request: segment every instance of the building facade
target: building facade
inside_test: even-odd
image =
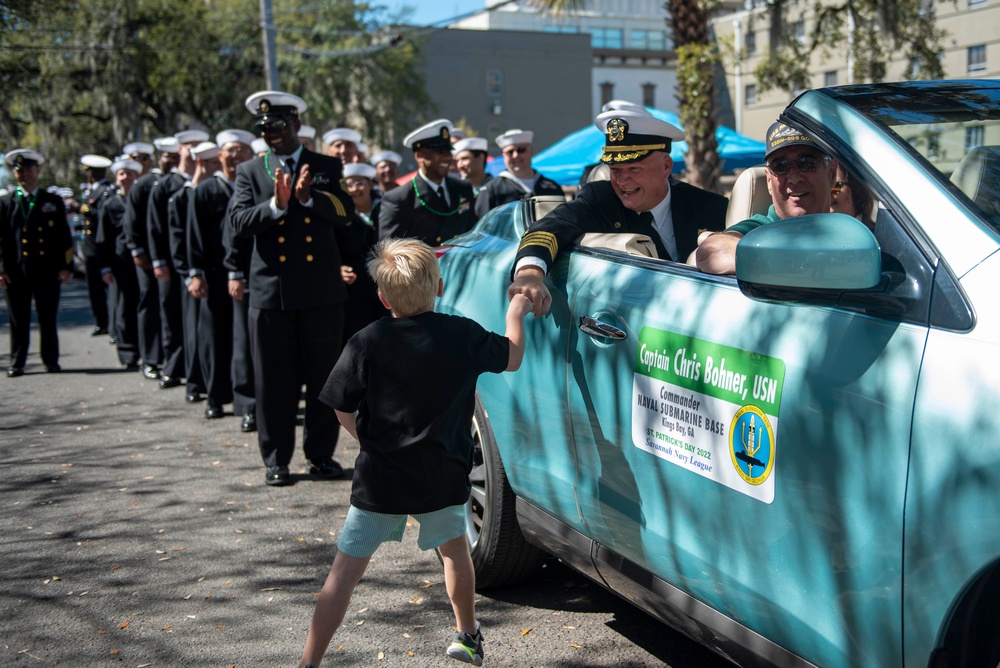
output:
[[[427,36],[423,44],[427,92],[436,105],[438,117],[445,117],[489,140],[491,156],[500,154],[493,140],[508,129],[533,130],[535,150],[540,150],[593,121],[590,111],[591,70],[590,42],[584,34],[554,34],[530,31],[449,29],[436,31]],[[408,162],[413,156],[403,156]]]
[[[730,61],[725,64],[726,80],[737,132],[762,140],[767,128],[800,91],[770,90],[763,93],[754,74],[755,69],[768,55],[770,25],[766,7],[755,7],[751,6],[744,10],[722,16],[714,21],[716,39],[743,46],[744,59],[736,64]],[[937,26],[947,32],[940,56],[946,78],[1000,78],[1000,0],[960,0],[945,2],[930,0],[927,11],[935,12]],[[809,67],[811,88],[867,82],[851,80],[850,49],[846,48],[835,54],[823,54],[819,48],[813,55]],[[808,40],[815,23],[815,15],[810,4],[789,6],[786,22],[796,39]],[[909,63],[901,57],[887,63],[886,81],[903,80]]]
[[[676,90],[675,57],[665,21],[666,15],[662,0],[605,0],[589,3],[586,9],[573,15],[557,16],[546,14],[523,1],[500,5],[501,0],[487,0],[485,11],[452,24],[453,28],[484,31],[511,30],[563,34],[584,35],[590,41],[591,75],[589,109],[591,120],[605,103],[613,99],[622,99],[672,112],[677,112]]]

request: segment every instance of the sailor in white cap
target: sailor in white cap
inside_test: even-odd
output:
[[[4,156],[5,165],[13,171],[18,186],[0,199],[0,287],[5,293],[10,329],[10,365],[7,371],[7,377],[23,376],[30,338],[31,303],[34,299],[40,334],[40,356],[48,372],[60,372],[57,315],[61,284],[70,281],[73,256],[72,240],[62,197],[38,187],[40,166],[45,160],[41,153],[32,149],[14,149]]]
[[[376,185],[380,192],[384,194],[397,187],[398,168],[402,161],[402,156],[394,151],[386,150],[376,153],[371,157],[370,162],[376,169]]]
[[[256,137],[251,144],[251,148],[255,156],[261,156],[269,151],[269,147],[266,141],[261,137]]]
[[[298,131],[298,136],[302,145],[306,147],[309,150],[314,150],[314,142],[317,132],[316,128],[312,126],[303,124]]]
[[[95,336],[109,334],[109,315],[107,286],[102,279],[101,264],[96,243],[99,210],[105,195],[117,187],[106,178],[106,169],[112,165],[111,160],[103,156],[92,154],[81,155],[80,162],[86,177],[86,184],[81,193],[82,202],[79,209],[80,217],[81,250],[84,258],[85,278],[90,306],[95,325],[90,335]],[[114,337],[113,330],[110,336]]]
[[[232,129],[216,134],[215,159],[220,165],[210,178],[203,178],[187,199],[187,215],[188,295],[196,300],[198,326],[196,348],[205,384],[207,398],[206,419],[221,418],[224,414],[224,404],[233,403],[235,414],[243,417],[244,421],[255,420],[252,374],[247,368],[249,361],[249,338],[246,332],[245,304],[239,306],[243,329],[241,337],[234,336],[234,303],[229,286],[230,274],[226,266],[228,254],[225,238],[228,227],[226,213],[235,185],[237,166],[255,157],[251,148],[254,138],[249,132]],[[239,356],[242,366],[238,369],[233,363],[233,343],[237,338],[248,348]],[[245,380],[240,388],[242,396],[235,400],[231,366],[233,373],[243,379],[249,378],[249,388]],[[239,288],[239,295],[242,300],[243,275],[232,276]],[[200,147],[193,152],[200,157]]]
[[[348,300],[345,306],[345,324],[342,340],[344,344],[357,332],[376,320],[389,314],[379,301],[377,287],[367,271],[367,260],[378,238],[376,231],[381,201],[375,194],[376,168],[366,162],[350,163],[344,167],[344,179],[355,206],[354,222],[348,226],[343,237],[341,272],[347,288]]]
[[[160,315],[159,283],[154,273],[149,250],[148,215],[150,195],[159,178],[175,169],[180,163],[180,144],[174,136],[154,138],[153,144],[157,153],[157,166],[139,177],[130,189],[126,198],[126,209],[122,225],[127,244],[135,265],[139,290],[138,321],[140,356],[142,361],[141,372],[144,377],[151,380],[161,380],[160,367],[163,361],[162,330]]]
[[[647,234],[653,241],[660,259],[684,262],[696,247],[699,233],[705,229],[720,230],[724,228],[727,198],[680,182],[669,181],[673,163],[670,152],[672,142],[682,140],[685,135],[680,128],[647,114],[623,110],[606,112],[597,116],[595,124],[606,137],[601,161],[610,165],[611,181],[594,181],[583,186],[576,199],[561,205],[531,226],[522,238],[512,273],[513,282],[508,291],[509,295],[522,294],[531,300],[536,317],[548,313],[552,298],[544,284],[544,276],[552,266],[560,250],[572,247],[586,232]]]
[[[485,171],[488,155],[488,143],[486,138],[473,137],[457,141],[453,146],[455,166],[461,178],[472,185],[474,195],[478,195],[482,186],[494,177]]]
[[[151,170],[153,166],[153,158],[156,150],[153,144],[142,142],[133,142],[123,146],[122,153],[138,163],[143,167],[139,177]]]
[[[350,163],[344,167],[344,180],[347,187],[347,191],[354,203],[357,217],[371,227],[376,227],[377,223],[380,198],[373,194],[377,172],[376,168],[366,162]]]
[[[356,144],[357,150],[357,156],[354,162],[359,162],[368,163],[368,154],[370,149],[367,143],[361,141]]]
[[[167,389],[181,385],[185,374],[184,333],[182,298],[184,290],[184,278],[177,274],[171,242],[171,234],[177,239],[183,236],[183,229],[176,222],[172,234],[169,212],[170,198],[180,191],[193,176],[197,167],[197,162],[191,154],[191,149],[208,140],[209,134],[202,130],[186,130],[175,134],[180,158],[177,166],[161,176],[150,191],[148,207],[148,251],[159,290],[159,305],[162,333],[163,363],[159,384],[161,389]],[[188,392],[188,397],[197,400],[195,393]]]
[[[340,159],[344,165],[358,161],[358,145],[362,139],[361,135],[358,131],[348,128],[340,128],[331,129],[323,135],[323,140],[326,145],[326,154]]]
[[[198,185],[208,180],[220,169],[219,146],[211,141],[205,140],[188,148],[190,158],[195,164],[194,174],[168,200],[167,213],[172,269],[171,287],[175,281],[180,285],[181,322],[183,334],[183,374],[186,385],[185,400],[193,403],[203,399],[202,395],[207,389],[198,349],[200,305],[198,299],[190,291],[191,285],[188,242],[190,236],[188,216],[189,203]],[[211,417],[221,417],[221,408],[217,408],[217,415]]]
[[[270,147],[269,153],[238,166],[235,189],[228,216],[237,237],[254,239],[250,278],[250,326],[252,335],[260,451],[265,465],[265,484],[284,485],[292,483],[288,467],[294,453],[296,418],[303,379],[306,385],[304,452],[312,474],[325,479],[342,478],[344,469],[332,458],[340,429],[334,413],[318,401],[319,394],[339,356],[346,290],[340,274],[341,256],[337,235],[353,213],[353,202],[341,188],[342,162],[336,158],[320,155],[302,147],[297,135],[306,103],[294,95],[276,91],[265,91],[249,96],[246,105],[255,118],[255,125]]]
[[[96,242],[101,269],[102,280],[108,286],[110,307],[109,317],[114,326],[114,340],[120,363],[129,369],[138,369],[140,360],[138,322],[139,287],[135,266],[126,244],[122,227],[126,208],[126,198],[138,177],[147,166],[131,158],[127,149],[148,155],[147,164],[151,164],[153,147],[128,145],[124,155],[112,164],[110,170],[116,185],[103,199],[98,215]]]
[[[209,181],[196,190],[195,209],[189,208],[189,256],[193,273],[203,269],[207,295],[202,302],[199,322],[202,332],[208,329],[212,332],[199,337],[199,353],[202,357],[209,401],[215,405],[224,405],[226,375],[224,370],[227,346],[227,331],[232,332],[228,339],[232,357],[231,390],[234,415],[242,416],[240,428],[242,432],[257,432],[255,385],[249,326],[249,295],[246,288],[254,242],[253,237],[237,238],[225,215],[235,187],[237,168],[243,163],[268,153],[269,147],[264,139],[242,130],[226,130],[216,136],[222,169],[215,174],[215,183]],[[227,306],[233,317],[227,321]]]
[[[438,246],[450,239],[471,229],[477,220],[473,205],[472,185],[448,176],[452,160],[451,120],[439,119],[412,131],[404,140],[404,146],[412,149],[419,170],[411,181],[384,195],[379,216],[379,238],[400,237],[417,238],[432,246]]]
[[[476,199],[476,210],[479,217],[483,216],[490,210],[506,203],[537,195],[564,196],[562,188],[555,182],[534,170],[530,162],[535,152],[532,144],[533,132],[514,129],[501,134],[496,140],[496,144],[501,150],[506,169],[481,189]]]

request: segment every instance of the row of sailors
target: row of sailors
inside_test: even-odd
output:
[[[110,333],[122,364],[158,381],[164,389],[186,384],[188,402],[208,398],[207,418],[222,417],[223,405],[231,402],[245,432],[256,429],[253,371],[247,327],[247,279],[251,248],[238,240],[224,220],[238,165],[255,156],[265,156],[271,151],[264,139],[241,130],[228,130],[211,139],[205,131],[191,130],[148,143],[136,142],[123,147],[123,155],[114,161],[91,154],[80,159],[89,180],[81,196],[81,247],[95,321],[94,335]],[[344,162],[344,186],[354,203],[358,234],[341,249],[342,277],[352,295],[345,311],[345,338],[384,313],[364,269],[364,257],[378,237],[411,236],[435,245],[466,231],[491,208],[533,194],[562,194],[562,188],[531,168],[532,132],[513,130],[497,138],[507,169],[495,180],[485,171],[488,142],[483,138],[455,139],[459,132],[444,118],[412,131],[403,144],[413,149],[418,170],[410,182],[397,186],[400,154],[384,150],[363,163],[367,147],[355,129],[337,128],[323,135],[328,154]],[[304,125],[299,138],[308,148],[316,131]],[[72,206],[72,190],[58,189],[57,194]],[[12,356],[12,368],[24,369],[20,354]],[[103,178],[109,167],[112,179]]]

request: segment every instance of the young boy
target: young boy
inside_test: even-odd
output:
[[[446,587],[456,618],[458,632],[446,652],[450,657],[479,666],[483,661],[482,637],[474,606],[475,577],[465,530],[465,505],[470,495],[469,473],[473,463],[471,428],[477,378],[483,372],[517,371],[524,355],[523,319],[532,307],[528,299],[516,294],[507,309],[505,337],[487,331],[472,320],[433,312],[434,300],[442,294],[443,283],[434,250],[416,239],[387,239],[377,243],[367,267],[378,288],[379,299],[393,314],[364,328],[350,339],[319,397],[334,409],[343,426],[359,441],[361,450],[355,464],[350,507],[338,544],[338,551],[315,608],[300,667],[318,668],[336,629],[342,622],[354,590],[379,544],[388,540],[401,541],[407,517],[412,515],[420,524],[419,548],[438,549],[443,560]]]

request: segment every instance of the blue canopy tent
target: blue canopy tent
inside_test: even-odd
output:
[[[535,155],[532,162],[535,169],[561,185],[577,185],[586,166],[594,164],[599,161],[604,143],[604,136],[593,124],[569,135]],[[716,133],[720,154],[724,162],[723,168],[728,170],[744,168],[759,164],[763,161],[765,147],[764,143],[739,134],[732,129],[720,126]],[[673,142],[671,156],[674,161],[674,173],[685,170],[684,157],[688,151],[687,142]],[[654,116],[682,128],[677,114],[650,108],[646,109]],[[495,175],[504,169],[503,159],[496,159],[487,164],[487,171]]]

